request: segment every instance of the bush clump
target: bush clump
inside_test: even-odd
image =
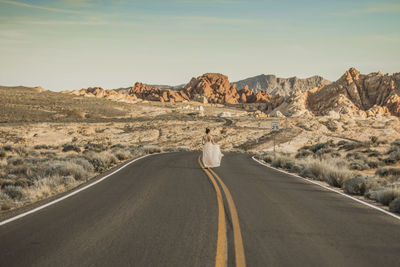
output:
[[[358,162],[351,162],[349,165],[349,169],[354,170],[360,170],[360,171],[369,169],[369,166],[366,164],[360,161],[356,161]]]
[[[374,191],[369,191],[365,196],[370,199],[374,200],[382,204],[387,206],[395,199],[400,196],[400,191],[392,188],[380,188]]]
[[[4,193],[8,195],[11,199],[16,200],[21,200],[23,196],[22,189],[22,188],[23,187],[10,185],[5,187],[2,190]]]
[[[355,176],[357,177],[351,178],[349,179],[344,182],[344,192],[349,194],[356,195],[364,195],[366,191],[367,187],[367,181],[364,177],[360,176]]]
[[[0,159],[2,159],[6,157],[6,153],[2,148],[0,151]]]
[[[342,188],[344,183],[347,179],[352,176],[352,172],[349,171],[345,169],[332,168],[334,169],[328,169],[325,175],[324,176],[324,180],[329,184],[336,187]]]
[[[101,172],[107,169],[118,162],[117,158],[112,154],[108,152],[97,153],[92,151],[93,152],[86,153],[85,158],[91,163],[94,168],[96,172]]]
[[[11,145],[5,145],[2,147],[4,151],[12,151],[13,149]]]
[[[273,156],[269,154],[266,154],[262,156],[262,158],[265,162],[270,163],[272,163],[273,159]]]
[[[49,149],[49,146],[47,145],[41,144],[43,145],[36,145],[35,144],[34,149],[40,150],[41,149]]]
[[[400,213],[400,197],[395,198],[392,202],[391,202],[389,206],[389,210],[392,212]]]
[[[295,158],[305,158],[313,154],[312,153],[312,152],[309,151],[304,149],[299,149],[296,155],[295,154]]]
[[[385,177],[393,175],[394,176],[400,176],[400,169],[398,168],[380,168],[374,173],[377,175],[381,177]]]
[[[62,162],[52,162],[44,171],[44,175],[42,175],[46,177],[57,176],[70,176],[74,177],[75,180],[80,180],[88,178],[89,174],[88,173],[82,166],[72,162],[66,161]]]
[[[63,147],[62,151],[65,152],[74,151],[79,153],[80,151],[81,153],[81,149],[76,145],[72,144],[64,144]]]
[[[115,151],[114,154],[118,160],[126,160],[132,157],[131,153],[129,152],[131,151],[125,150],[120,149],[120,150]]]

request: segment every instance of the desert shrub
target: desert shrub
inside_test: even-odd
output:
[[[56,176],[49,177],[45,177],[40,179],[34,182],[36,186],[41,186],[46,185],[50,187],[52,189],[56,188],[57,186],[62,185],[64,184],[64,180],[63,176],[55,175]],[[71,176],[66,176],[69,177],[73,177]]]
[[[9,157],[7,160],[8,165],[14,165],[12,166],[21,165],[24,163],[24,159],[20,157]]]
[[[69,161],[78,165],[82,166],[84,170],[90,173],[94,171],[94,167],[93,166],[87,159],[83,158],[73,158],[75,159],[70,159]]]
[[[107,169],[108,167],[108,166],[100,154],[92,151],[93,152],[86,153],[85,155],[87,159],[92,165],[93,166],[95,171],[97,172],[101,172]]]
[[[360,170],[360,171],[369,169],[369,166],[363,162],[359,161],[355,161],[357,162],[351,162],[349,165],[349,169],[354,170]]]
[[[374,200],[382,204],[387,206],[388,205],[395,199],[400,196],[400,191],[392,188],[377,188],[379,189],[373,191],[369,191],[365,196],[370,199]]]
[[[63,183],[66,187],[67,186],[73,185],[76,181],[73,176],[63,176]]]
[[[323,176],[324,170],[326,166],[323,165],[321,161],[312,160],[303,164],[303,167],[300,173],[301,176],[306,177],[307,177],[318,180],[323,180]]]
[[[373,151],[369,153],[368,156],[369,157],[376,157],[380,156],[380,153],[377,151]]]
[[[2,191],[0,191],[0,201],[3,200],[10,200],[10,199],[9,195]]]
[[[283,168],[288,170],[292,170],[296,164],[295,163],[295,162],[289,160],[289,161],[284,162],[282,166]]]
[[[161,148],[157,146],[147,145],[148,146],[143,146],[143,150],[148,154],[159,153],[161,152]]]
[[[291,161],[292,163],[292,159],[288,157],[280,155],[276,155],[275,159],[274,157],[271,163],[272,166],[278,168],[284,168],[284,164],[285,166],[285,163],[288,168]]]
[[[18,146],[20,147],[16,147],[12,150],[20,156],[25,156],[29,153],[27,151],[24,147]]]
[[[399,176],[400,174],[400,169],[398,168],[380,168],[374,173],[377,175],[381,177],[384,177],[392,175],[395,176]]]
[[[32,185],[33,183],[34,182],[26,178],[19,178],[15,181],[14,185],[16,186],[27,187]]]
[[[116,157],[111,153],[107,152],[105,152],[101,153],[101,154],[104,160],[108,166],[111,166],[118,163],[118,161]]]
[[[31,166],[27,164],[21,164],[23,165],[19,165],[8,167],[7,170],[8,168],[8,173],[11,174],[19,176],[22,175],[26,177],[30,177],[34,174],[33,173]]]
[[[84,147],[86,151],[91,151],[100,152],[105,151],[109,148],[105,145],[100,143],[87,143]]]
[[[313,152],[314,153],[315,153],[320,150],[323,149],[328,149],[330,145],[327,141],[326,143],[318,143],[313,145],[309,147],[309,150]]]
[[[40,155],[37,151],[33,150],[29,150],[31,151],[28,151],[27,155],[30,157],[32,157],[36,158],[40,156]]]
[[[120,160],[126,160],[132,157],[131,152],[127,150],[121,150],[123,149],[119,150],[118,150],[113,153],[119,161]]]
[[[400,139],[397,139],[391,143],[392,146],[396,146],[399,147],[400,145]]]
[[[96,172],[101,172],[107,169],[114,164],[118,162],[117,158],[112,154],[108,152],[98,153],[94,152],[86,153],[86,157],[88,161],[92,164]]]
[[[72,162],[66,161],[62,162],[58,161],[59,162],[54,162],[50,163],[48,167],[44,170],[44,174],[43,175],[44,177],[65,176],[71,176],[75,178],[73,179],[80,180],[88,178],[89,174],[88,173],[82,166]]]
[[[338,152],[335,151],[333,152],[329,155],[333,158],[340,158],[341,156],[342,155]]]
[[[400,159],[400,149],[398,148],[394,148],[396,149],[390,149],[388,152],[388,157],[382,160],[385,164],[389,165],[397,163]]]
[[[63,147],[62,151],[65,152],[74,151],[79,153],[80,151],[81,153],[81,149],[76,145],[72,144],[64,144]]]
[[[396,197],[390,204],[389,206],[389,210],[392,212],[400,213],[400,197]]]
[[[57,153],[52,151],[42,151],[41,150],[40,155],[48,158],[52,158],[56,157]]]
[[[270,163],[272,163],[273,159],[273,155],[269,154],[265,154],[261,157],[265,162]]]
[[[300,149],[295,156],[295,158],[304,158],[309,156],[312,155],[312,152],[308,151],[310,150]]]
[[[114,149],[124,149],[127,147],[125,145],[119,144],[114,144],[116,145],[112,145],[111,148]]]
[[[12,151],[13,149],[11,145],[5,145],[2,147],[4,151]]]
[[[40,150],[41,149],[49,149],[49,146],[45,145],[46,144],[42,144],[40,145],[36,145],[35,144],[34,149]]]
[[[379,166],[379,162],[377,161],[368,161],[366,162],[369,168],[378,168]]]
[[[344,192],[349,194],[356,195],[364,195],[366,191],[367,187],[367,181],[364,177],[360,176],[355,176],[357,177],[351,178],[349,179],[344,182]]]
[[[16,200],[21,200],[23,196],[22,189],[23,188],[19,186],[15,186],[11,185],[9,186],[7,186],[2,189],[3,192],[8,195],[11,199]]]
[[[3,179],[0,179],[0,187],[3,188],[10,185],[14,185],[15,184],[15,180],[13,179],[7,178],[9,179],[5,178],[1,178]]]
[[[330,153],[334,150],[330,148],[322,148],[318,150],[315,154],[315,155],[320,157],[325,154],[326,154]]]
[[[301,166],[300,175],[304,177],[308,177],[316,180],[325,181],[333,186],[341,187],[346,179],[354,175],[354,174],[347,169],[345,161],[331,159],[329,160],[310,160],[301,162],[300,165]]]
[[[339,149],[348,151],[353,150],[357,148],[363,147],[368,145],[366,144],[368,143],[354,142],[347,142],[343,141],[345,142],[341,144],[339,144],[340,142],[337,144],[341,147]]]
[[[349,152],[348,154],[347,152],[346,158],[350,159],[351,158],[358,160],[366,160],[366,158],[358,152]]]
[[[333,169],[329,169],[325,170],[326,174],[325,172],[323,179],[329,184],[336,187],[343,187],[344,182],[348,179],[354,174],[346,169],[331,168]]]

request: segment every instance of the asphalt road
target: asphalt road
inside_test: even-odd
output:
[[[245,263],[250,266],[400,266],[400,221],[387,215],[330,191],[258,164],[247,155],[235,154],[224,155],[222,166],[207,174],[198,163],[198,152],[189,152],[154,155],[135,162],[107,179],[69,198],[0,227],[0,266],[203,266],[215,266],[218,253],[227,261],[228,266],[241,266],[238,257],[242,244]],[[220,190],[222,198],[218,201],[215,185]],[[223,221],[227,231],[221,231]],[[219,204],[223,205],[221,218]],[[226,245],[226,251],[220,248]]]

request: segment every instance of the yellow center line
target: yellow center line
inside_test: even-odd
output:
[[[204,168],[204,167],[200,160],[200,155],[197,160],[199,164],[203,170],[207,175],[211,181],[213,185],[216,192],[217,197],[218,209],[218,226],[217,245],[216,258],[215,263],[215,267],[225,267],[227,264],[227,244],[226,229],[225,214],[223,200],[221,192],[215,180],[208,170]]]
[[[214,175],[217,179],[221,185],[226,197],[228,204],[229,209],[231,213],[231,217],[232,221],[234,238],[235,256],[236,266],[239,267],[245,267],[246,265],[245,256],[242,238],[239,222],[237,211],[232,197],[230,192],[219,176],[211,169],[209,169]]]

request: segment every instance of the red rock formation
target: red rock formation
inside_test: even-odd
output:
[[[400,115],[400,73],[389,75],[383,75],[379,72],[366,75],[360,74],[361,73],[352,67],[337,81],[333,83],[309,92],[306,102],[307,108],[317,115],[326,115],[332,110],[342,114],[362,113],[363,112],[367,115],[375,114],[383,112],[398,116]],[[384,108],[378,111],[376,106]]]
[[[213,73],[207,73],[197,78],[193,78],[185,87],[184,90],[191,100],[200,96],[205,96],[209,102],[214,103],[218,103],[239,104],[239,95],[234,84],[230,83],[227,76],[221,74]]]
[[[137,82],[129,91],[128,93],[142,99],[151,101],[172,102],[181,102],[185,100],[189,100],[189,99],[185,92],[181,90],[178,91],[169,89],[164,89],[164,90],[157,88],[151,88],[139,82]]]

